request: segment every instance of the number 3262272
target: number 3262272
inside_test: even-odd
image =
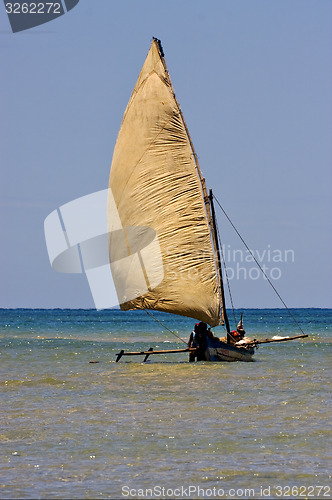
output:
[[[61,14],[61,4],[58,2],[43,2],[31,3],[23,2],[25,3],[11,2],[7,2],[6,5],[6,10],[7,14]]]

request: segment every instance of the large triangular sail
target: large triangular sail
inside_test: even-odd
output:
[[[122,285],[119,301],[123,310],[136,309],[153,309],[190,317],[206,322],[212,326],[220,324],[223,311],[220,298],[221,278],[216,261],[216,245],[211,225],[210,207],[204,181],[202,177],[188,131],[174,93],[159,40],[154,39],[124,114],[114,151],[110,176],[110,186],[124,231],[131,231],[131,244],[126,236],[128,254],[135,245],[132,241],[140,231],[133,232],[133,228],[151,228],[157,236],[159,251],[162,259],[163,277],[157,286],[151,286],[144,264],[144,255],[140,254],[137,260],[147,281],[147,292],[131,299]],[[129,281],[135,278],[135,272],[126,275],[119,278],[132,290],[136,284]],[[157,253],[157,247],[152,245],[150,249],[149,262],[154,262],[153,248]]]

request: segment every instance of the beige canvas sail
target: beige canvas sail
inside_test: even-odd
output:
[[[110,186],[124,231],[118,238],[110,238],[111,266],[121,309],[153,309],[191,317],[214,326],[221,323],[218,276],[208,220],[203,195],[204,181],[201,177],[189,136],[171,84],[158,41],[154,39],[125,112],[113,154],[110,177]],[[119,256],[128,259],[128,266],[117,265]],[[116,243],[120,241],[124,244],[120,249]],[[146,287],[141,288],[142,276]]]

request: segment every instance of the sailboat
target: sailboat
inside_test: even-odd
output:
[[[111,268],[121,309],[130,310],[162,311],[191,318],[212,328],[223,323],[226,330],[226,338],[219,339],[207,328],[200,346],[200,359],[207,361],[251,361],[258,343],[246,338],[237,342],[230,329],[226,308],[220,248],[212,190],[207,191],[206,185],[190,135],[172,85],[160,40],[154,37],[151,46],[125,111],[115,147],[111,167],[109,185],[125,235],[123,243],[128,255],[128,265],[126,269],[112,265],[120,252],[111,230],[109,242]],[[196,353],[198,346],[166,351],[149,350],[140,352],[118,352],[117,361],[124,355],[144,355],[146,361],[151,354],[162,354],[168,352],[183,352]],[[155,236],[154,240],[146,235],[144,228],[150,228]],[[149,250],[145,251],[146,240],[150,240]],[[142,278],[145,286],[141,286]]]

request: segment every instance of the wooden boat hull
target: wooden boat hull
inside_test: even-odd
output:
[[[226,343],[214,338],[214,339],[207,338],[207,344],[204,352],[204,356],[206,361],[219,362],[219,361],[228,362],[240,361],[247,362],[252,361],[252,358],[255,352],[255,347],[247,347],[232,345]]]

